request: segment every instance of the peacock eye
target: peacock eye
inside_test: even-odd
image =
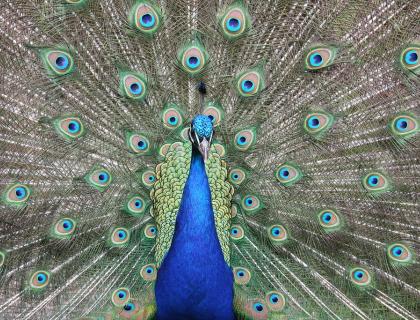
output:
[[[151,225],[146,225],[145,230],[144,228],[144,233],[147,238],[152,239],[156,237],[157,233],[157,227],[154,225],[153,225],[149,224]]]
[[[33,273],[30,279],[30,284],[31,288],[36,289],[41,289],[46,287],[49,283],[50,278],[50,274],[48,272],[44,271],[35,271],[37,272]]]
[[[131,152],[132,152],[138,155],[144,155],[149,153],[150,151],[150,145],[149,141],[144,135],[136,133],[132,133],[130,132],[126,134],[126,142]]]
[[[411,251],[405,244],[401,243],[393,243],[387,247],[387,253],[389,260],[393,263],[407,264],[413,262],[413,254]]]
[[[61,76],[69,74],[74,71],[74,64],[72,56],[67,52],[63,50],[59,50],[43,49],[41,52],[41,57],[46,67],[49,74],[53,76]]]
[[[318,47],[316,48],[312,48],[308,53],[305,60],[305,66],[307,70],[318,70],[326,67],[331,65],[333,62],[335,58],[337,49],[333,47]]]
[[[221,107],[218,103],[212,102],[208,102],[206,106],[203,111],[203,114],[208,116],[212,122],[214,127],[218,126],[222,120],[224,115]]]
[[[285,306],[285,299],[284,295],[279,292],[275,291],[273,291],[266,294],[266,302],[269,309],[274,312],[283,310]]]
[[[175,104],[170,104],[164,111],[162,117],[163,122],[164,126],[168,128],[169,129],[174,129],[180,127],[183,123],[183,118],[180,111],[179,110],[176,106]]]
[[[259,313],[263,312],[264,310],[264,305],[262,303],[256,302],[258,303],[254,303],[253,307],[256,312]]]
[[[246,177],[246,173],[243,169],[239,168],[234,168],[236,169],[232,169],[229,174],[229,181],[234,184],[237,185],[239,185],[245,181]]]
[[[186,46],[180,51],[179,58],[183,70],[188,73],[192,75],[199,73],[206,66],[208,57],[207,53],[202,45],[197,41],[193,41],[191,45]]]
[[[153,5],[148,1],[141,1],[134,5],[131,9],[129,21],[131,26],[145,35],[149,35],[150,36],[157,32],[161,24],[162,18],[159,8]]]
[[[140,272],[141,277],[146,281],[152,281],[156,280],[157,273],[155,264],[149,264],[144,266],[143,266]]]
[[[238,92],[240,96],[244,97],[248,97],[255,96],[261,92],[264,87],[263,74],[261,70],[253,69],[255,70],[246,71],[240,74],[236,78],[236,87]]]
[[[362,179],[362,183],[365,189],[369,192],[373,194],[379,194],[390,190],[391,186],[386,176],[378,172],[373,172],[368,174]]]
[[[63,117],[65,118],[60,118],[55,120],[54,123],[56,130],[60,135],[69,140],[73,140],[78,138],[82,136],[84,133],[84,127],[81,121],[78,117]]]
[[[309,113],[306,117],[304,123],[304,130],[308,133],[314,137],[318,139],[323,137],[328,129],[333,125],[334,119],[332,115],[325,112],[321,112],[317,112]]]
[[[267,228],[269,237],[273,244],[281,244],[285,242],[288,238],[288,233],[284,226],[280,225],[273,225]]]
[[[249,282],[251,278],[251,274],[249,270],[245,268],[241,267],[237,267],[233,269],[234,276],[234,280],[236,284],[241,285],[245,285]]]
[[[418,125],[417,119],[410,115],[406,114],[404,115],[400,115],[392,119],[390,123],[391,131],[392,132],[394,136],[399,137],[406,139],[416,134],[418,131],[419,126]]]
[[[243,210],[248,214],[253,214],[257,212],[262,209],[262,204],[260,200],[257,196],[253,195],[246,195],[246,196],[242,198],[241,205]]]
[[[242,227],[239,225],[232,225],[230,233],[231,238],[234,240],[238,240],[243,239],[244,235],[244,231]]]
[[[109,171],[103,168],[99,168],[101,169],[95,169],[85,176],[85,180],[93,187],[100,191],[104,191],[110,184],[112,181],[112,176]]]
[[[402,50],[400,57],[400,62],[403,68],[408,71],[412,72],[415,74],[419,74],[420,72],[420,62],[419,58],[420,52],[420,47],[417,43],[413,45],[409,46]]]
[[[130,238],[130,234],[128,230],[124,228],[120,227],[114,229],[111,235],[111,244],[115,246],[122,246],[127,244]]]
[[[321,226],[328,232],[338,230],[341,226],[341,220],[339,216],[334,210],[328,209],[326,210],[322,210],[322,211],[318,213],[318,219]]]
[[[244,35],[251,25],[251,21],[246,7],[238,3],[237,3],[226,10],[219,21],[220,26],[224,37],[229,40],[235,40]]]
[[[141,173],[141,180],[144,186],[148,188],[151,188],[154,184],[156,180],[156,176],[154,172],[151,170],[145,170],[145,171]]]
[[[53,235],[58,238],[67,238],[67,237],[72,235],[75,231],[76,225],[75,221],[69,218],[63,218],[58,221],[54,226],[54,231]]]
[[[140,311],[140,307],[139,303],[135,300],[131,299],[131,301],[123,306],[122,310],[119,314],[119,318],[120,317],[123,319],[132,319],[133,316],[138,315],[138,314]]]
[[[256,136],[255,129],[251,128],[252,129],[245,129],[240,131],[235,135],[234,140],[234,147],[240,151],[245,151],[255,144],[256,138]]]
[[[350,269],[350,274],[352,282],[357,285],[360,286],[366,286],[370,284],[371,282],[371,276],[369,272],[366,269],[359,267],[351,270]]]
[[[124,72],[120,72],[120,93],[126,97],[130,99],[137,100],[142,100],[146,97],[147,91],[147,79],[145,75],[138,73]]]
[[[125,211],[129,214],[136,216],[140,215],[144,213],[146,209],[146,205],[144,199],[140,196],[136,195],[128,199],[128,200],[125,205]]]
[[[29,198],[31,194],[31,191],[28,186],[21,184],[15,184],[8,187],[5,192],[4,199],[7,204],[12,205],[17,205],[17,206],[25,204]]]
[[[300,180],[303,176],[303,175],[300,169],[297,165],[290,163],[286,162],[278,166],[275,172],[276,179],[283,185],[288,187],[293,185]]]
[[[130,298],[130,291],[126,288],[120,288],[118,289],[117,289],[113,292],[111,297],[112,303],[116,306],[125,306]]]

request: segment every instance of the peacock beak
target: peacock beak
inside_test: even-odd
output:
[[[204,162],[206,162],[208,158],[210,147],[210,142],[205,138],[203,138],[201,142],[199,142],[198,148],[204,160]]]

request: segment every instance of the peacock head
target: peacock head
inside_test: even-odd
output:
[[[193,118],[189,132],[189,138],[193,146],[193,147],[197,148],[203,157],[204,161],[207,161],[209,152],[212,141],[213,133],[213,125],[212,121],[208,116],[199,114]]]

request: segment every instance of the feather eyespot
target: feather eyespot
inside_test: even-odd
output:
[[[255,129],[251,128],[252,129],[245,129],[240,131],[235,135],[234,140],[234,147],[240,151],[246,151],[251,148],[250,147],[254,145],[256,140],[256,134]]]
[[[322,138],[331,127],[334,121],[334,117],[330,114],[322,111],[316,111],[318,112],[309,113],[306,117],[304,123],[304,127],[305,131],[314,137],[318,139]]]
[[[130,132],[126,132],[126,143],[132,153],[139,155],[144,155],[149,154],[151,150],[150,145],[150,143],[147,137],[142,134]]]
[[[240,74],[236,77],[236,87],[238,92],[240,96],[245,97],[249,97],[258,95],[262,91],[264,87],[264,83],[263,72],[257,68],[253,70],[247,71]]]
[[[89,173],[85,176],[85,180],[93,187],[102,192],[103,191],[111,184],[112,180],[112,176],[110,172],[107,169],[103,168],[97,168],[99,169],[94,169]]]
[[[288,233],[284,226],[280,225],[273,225],[267,228],[269,237],[273,244],[281,244],[288,240]]]
[[[112,231],[111,238],[111,244],[114,246],[123,246],[127,244],[130,238],[130,232],[126,228],[118,227]]]
[[[402,50],[400,57],[400,63],[404,70],[409,71],[407,72],[412,72],[417,75],[420,74],[420,58],[419,60],[420,52],[420,45],[417,43],[409,46]]]
[[[228,177],[230,182],[236,185],[240,185],[241,184],[245,181],[246,177],[246,172],[242,169],[240,168],[236,168],[231,170]]]
[[[405,139],[409,138],[416,134],[419,130],[419,127],[417,119],[413,116],[408,114],[403,114],[396,117],[391,120],[390,125],[391,131],[395,137],[399,137]]]
[[[230,235],[233,240],[238,240],[243,239],[244,235],[244,231],[242,227],[239,225],[232,225],[230,232]]]
[[[413,257],[414,257],[413,253],[409,248],[409,247],[402,243],[393,243],[387,247],[387,254],[390,261],[395,264],[407,264],[413,262]]]
[[[135,100],[142,100],[146,97],[147,91],[147,79],[145,75],[140,73],[128,72],[120,72],[120,93],[124,96],[130,99]]]
[[[359,267],[355,268],[353,268],[350,272],[351,281],[355,284],[359,286],[367,286],[371,284],[372,279],[370,274],[366,269]]]
[[[278,166],[275,172],[276,179],[284,186],[288,187],[293,185],[299,181],[303,176],[302,172],[298,166],[294,164],[287,162],[284,163]]]
[[[208,102],[205,107],[203,111],[203,114],[209,117],[213,124],[213,127],[217,127],[221,122],[223,118],[224,114],[220,104],[219,104],[215,102]]]
[[[245,34],[249,29],[251,25],[251,20],[248,12],[245,6],[236,4],[229,7],[221,17],[219,20],[219,24],[223,35],[226,39],[231,40],[235,40],[239,38]]]
[[[131,26],[136,30],[146,35],[150,36],[157,32],[160,27],[162,20],[162,16],[159,8],[148,1],[140,1],[132,7],[130,14],[129,21]]]
[[[247,316],[246,319],[263,320],[264,320],[268,319],[269,313],[269,309],[264,301],[259,299],[254,299],[245,304],[245,311]]]
[[[178,57],[182,70],[192,75],[197,74],[201,72],[207,64],[208,60],[208,55],[204,48],[198,40],[194,40],[190,45],[186,46],[179,51]]]
[[[155,225],[149,224],[148,226],[147,224],[144,230],[144,233],[147,238],[152,239],[156,238],[157,234],[157,227]]]
[[[28,200],[31,194],[31,189],[27,186],[26,185],[17,183],[12,185],[7,188],[3,196],[3,199],[6,204],[18,206],[24,205]]]
[[[325,230],[325,231],[329,232],[339,230],[342,224],[342,222],[340,216],[333,210],[329,209],[325,210],[322,210],[322,211],[318,213],[318,219],[320,224]]]
[[[77,117],[62,117],[64,118],[59,118],[54,121],[54,126],[59,134],[65,138],[69,140],[73,140],[81,137],[84,133],[85,132],[83,124],[79,118]]]
[[[163,113],[162,118],[164,126],[169,129],[175,129],[183,125],[183,118],[181,113],[178,108],[173,104],[169,104],[166,108]]]
[[[70,74],[74,71],[74,62],[72,56],[67,52],[63,50],[42,49],[41,52],[41,57],[43,61],[46,66],[48,73],[52,76],[62,76]]]
[[[144,199],[140,196],[139,195],[135,195],[135,196],[130,197],[126,203],[124,208],[127,213],[136,216],[138,216],[144,213],[146,209],[146,203]]]
[[[113,292],[111,297],[112,303],[116,306],[122,306],[126,305],[130,298],[130,293],[129,289],[125,288],[121,288],[117,289]]]
[[[56,222],[54,226],[54,230],[53,235],[58,238],[67,238],[69,237],[75,232],[76,228],[76,222],[73,220],[69,218],[63,218]]]
[[[145,170],[145,171],[141,173],[141,180],[144,186],[148,188],[151,188],[154,184],[156,180],[156,176],[154,172],[151,170]]]
[[[257,196],[253,195],[247,195],[242,199],[241,203],[242,209],[248,214],[253,214],[257,212],[261,209],[262,209],[262,204],[260,200]]]
[[[126,303],[122,308],[121,312],[119,314],[119,318],[126,319],[134,319],[132,318],[138,316],[141,310],[141,308],[139,304],[136,300],[131,299],[130,302]]]
[[[144,266],[143,266],[140,272],[141,277],[146,281],[152,281],[156,280],[157,273],[155,264],[149,264]]]
[[[278,312],[283,310],[285,306],[286,301],[284,296],[282,293],[275,291],[271,291],[266,294],[266,303],[270,311]]]
[[[379,194],[390,190],[391,186],[389,181],[387,177],[381,173],[377,172],[372,172],[363,177],[362,182],[363,186],[366,190],[372,194]]]
[[[249,282],[251,278],[251,274],[249,270],[245,268],[241,267],[235,267],[233,270],[234,276],[234,280],[236,284],[241,285],[245,285]]]
[[[43,271],[35,271],[37,272],[33,273],[30,279],[30,284],[31,288],[36,289],[40,289],[44,288],[48,285],[50,280],[50,276],[49,272]]]
[[[337,49],[333,47],[318,47],[310,49],[308,53],[305,60],[305,66],[307,70],[319,70],[326,67],[331,65],[334,61],[336,55]]]

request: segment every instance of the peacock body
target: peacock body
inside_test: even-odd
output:
[[[420,318],[419,243],[419,141],[420,7],[417,1],[354,0],[308,1],[274,0],[267,1],[127,0],[3,0],[0,16],[0,66],[1,70],[0,157],[0,319],[416,319]]]

